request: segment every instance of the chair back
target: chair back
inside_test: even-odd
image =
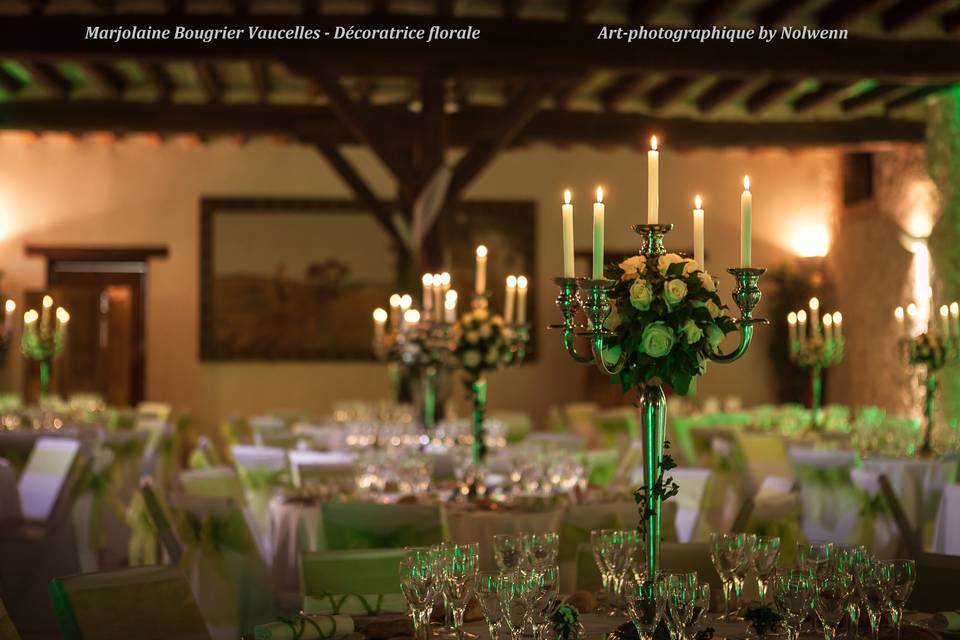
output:
[[[0,457],[0,523],[20,520],[22,516],[20,501],[20,497],[15,472],[12,466],[6,459]]]
[[[310,613],[368,615],[390,612],[406,612],[406,604],[400,589],[399,565],[406,552],[402,549],[377,549],[369,550],[306,552],[301,555],[300,572],[300,588],[304,603],[304,609]]]
[[[942,494],[935,524],[933,538],[933,549],[935,553],[960,556],[960,511],[960,484],[953,484],[945,487]]]
[[[169,420],[172,414],[172,406],[168,403],[145,401],[137,405],[137,415],[138,421],[143,418],[156,418],[165,422]]]
[[[758,492],[765,479],[770,476],[786,478],[792,482],[796,479],[788,455],[784,438],[777,434],[740,432],[737,436],[739,454],[742,458],[745,469],[746,491],[748,495]]]
[[[59,437],[42,437],[37,439],[18,483],[18,490],[23,518],[28,521],[45,522],[50,519],[67,483],[68,479],[74,471],[81,446],[79,440]]]
[[[533,429],[533,420],[529,413],[518,411],[511,411],[501,410],[499,411],[492,411],[488,414],[490,419],[501,421],[505,427],[505,436],[508,443],[513,443],[523,441]]]
[[[148,514],[156,529],[160,544],[174,565],[179,565],[183,555],[182,546],[172,526],[166,510],[160,500],[154,489],[153,484],[150,478],[144,478],[141,483],[140,490],[143,501]]]
[[[443,513],[441,504],[391,504],[344,502],[327,502],[322,505],[322,519],[328,548],[332,550],[359,549],[375,549],[429,546],[443,541]]]
[[[7,612],[2,600],[0,600],[0,640],[21,640],[20,636],[13,624],[12,620]]]
[[[706,524],[706,520],[701,518],[705,508],[705,503],[712,476],[712,470],[701,468],[675,468],[669,473],[680,487],[679,494],[669,502],[675,502],[677,511],[675,524],[678,542],[689,543],[694,541],[698,536],[701,523]]]
[[[50,594],[56,613],[57,620],[65,640],[166,640],[172,638],[180,640],[210,640],[209,632],[185,577],[179,570],[173,567],[151,565],[77,575],[53,580],[50,586]]]
[[[243,503],[245,499],[242,485],[237,473],[233,468],[225,466],[217,466],[209,468],[188,470],[181,472],[179,476],[180,484],[187,495],[199,497],[231,498]]]
[[[297,433],[290,431],[265,431],[257,433],[257,440],[261,446],[291,450],[297,447],[302,437]]]
[[[345,487],[351,487],[354,483],[354,466],[355,458],[353,454],[338,452],[321,452],[305,450],[291,450],[286,453],[289,459],[291,474],[291,482],[296,487],[301,487],[307,484],[332,482]]]

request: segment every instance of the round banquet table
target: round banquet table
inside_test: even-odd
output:
[[[912,526],[932,535],[931,531],[945,486],[956,481],[960,459],[956,454],[939,458],[905,458],[871,457],[863,460],[863,468],[886,475]]]

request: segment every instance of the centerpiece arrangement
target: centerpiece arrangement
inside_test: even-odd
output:
[[[486,283],[487,247],[480,245],[476,251],[475,285],[469,309],[458,317],[458,293],[452,288],[449,274],[425,274],[422,278],[423,290],[420,309],[415,309],[410,294],[395,294],[391,299],[391,315],[381,308],[374,311],[374,347],[382,359],[400,363],[411,370],[420,381],[420,411],[425,429],[433,428],[443,413],[438,408],[438,390],[446,381],[447,375],[458,369],[464,373],[464,383],[470,395],[472,407],[473,459],[479,464],[486,454],[484,431],[487,391],[485,374],[500,367],[523,362],[531,329],[527,323],[527,298],[529,283],[525,276],[508,275],[505,285],[504,311],[502,315],[492,312]]]
[[[917,303],[911,303],[905,308],[897,307],[894,313],[900,335],[899,346],[907,364],[915,369],[921,377],[925,391],[924,408],[924,436],[921,452],[928,455],[932,449],[932,437],[935,420],[935,403],[938,386],[938,373],[943,368],[960,362],[960,303],[956,301],[939,306],[939,323],[933,323],[928,318],[925,323],[921,323]],[[932,292],[930,292],[928,309],[933,313]]]
[[[647,576],[651,578],[660,570],[660,516],[662,500],[676,493],[677,486],[664,476],[673,462],[663,454],[666,417],[665,384],[682,396],[688,393],[695,378],[706,371],[707,361],[732,362],[746,353],[756,325],[768,323],[751,315],[761,296],[757,281],[766,269],[751,267],[752,194],[746,176],[741,197],[741,267],[728,269],[738,284],[732,295],[741,315],[738,319],[731,316],[718,295],[718,284],[704,268],[704,212],[699,195],[694,202],[694,256],[688,257],[666,251],[663,239],[673,226],[659,223],[659,154],[654,136],[648,156],[648,222],[632,227],[640,237],[640,253],[604,265],[604,191],[599,187],[593,210],[593,261],[591,278],[575,277],[573,258],[573,208],[570,191],[565,192],[562,206],[564,275],[554,279],[560,289],[556,302],[564,321],[550,327],[562,331],[564,348],[577,363],[593,363],[626,391],[637,391],[643,442],[645,484],[634,494],[640,506]],[[725,335],[739,330],[739,344],[732,352],[722,353],[719,347]],[[582,336],[590,345],[586,354],[577,348],[576,340]]]
[[[24,315],[24,329],[21,341],[21,352],[26,357],[39,362],[40,372],[40,393],[42,398],[48,394],[51,380],[53,361],[60,356],[66,343],[67,327],[70,317],[69,313],[62,307],[57,307],[54,321],[51,317],[54,302],[51,296],[45,295],[42,300],[41,313],[31,308]]]
[[[802,309],[788,314],[790,360],[797,366],[809,371],[811,383],[811,408],[813,427],[819,427],[822,423],[822,402],[823,370],[839,364],[843,358],[845,342],[842,331],[842,315],[839,311],[824,314],[821,327],[819,299],[814,297],[809,300],[809,329],[807,312]]]

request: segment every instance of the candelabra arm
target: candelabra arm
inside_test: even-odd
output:
[[[712,352],[708,355],[712,361],[722,363],[732,362],[740,358],[747,350],[752,340],[755,325],[762,324],[769,324],[767,320],[753,318],[752,314],[754,309],[761,299],[761,294],[758,284],[759,277],[767,270],[762,268],[731,268],[727,270],[736,278],[737,285],[733,293],[733,298],[741,314],[738,324],[740,328],[740,343],[736,349],[726,354]]]
[[[626,361],[626,353],[621,350],[615,363],[611,366],[608,365],[608,360],[605,355],[604,335],[598,334],[593,338],[592,345],[592,357],[586,360],[588,362],[595,362],[598,368],[606,375],[615,375],[621,371]]]
[[[741,324],[740,329],[740,341],[736,349],[728,353],[724,354],[717,352],[711,352],[709,355],[710,360],[720,363],[729,363],[735,361],[745,354],[751,343],[754,331],[754,324]]]
[[[576,363],[587,364],[594,362],[594,358],[592,353],[586,356],[577,353],[575,342],[575,337],[576,331],[572,328],[564,328],[563,333],[563,343],[566,350]]]

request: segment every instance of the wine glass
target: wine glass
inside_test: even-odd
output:
[[[735,536],[722,533],[711,533],[710,538],[710,545],[711,559],[717,572],[721,579],[722,583],[724,603],[724,613],[722,619],[726,620],[730,619],[730,596],[734,588],[735,578],[734,572],[741,560],[744,551],[734,544]]]
[[[609,549],[608,561],[610,562],[612,579],[611,588],[614,595],[614,609],[619,610],[621,603],[622,592],[625,580],[633,573],[634,560],[639,544],[639,533],[635,530],[616,530],[607,538]]]
[[[535,640],[547,640],[549,628],[551,624],[550,615],[554,608],[559,597],[559,567],[555,565],[539,569],[535,569],[532,576],[528,580],[530,591],[530,621]]]
[[[663,581],[656,578],[637,581],[632,579],[628,580],[624,590],[626,607],[629,618],[636,628],[640,640],[651,640],[660,620],[664,616],[666,603],[664,596],[665,589]]]
[[[812,609],[811,577],[805,570],[793,570],[774,576],[774,602],[778,611],[785,621],[793,639],[799,638],[801,625]]]
[[[706,618],[706,616],[709,611],[711,602],[710,601],[711,590],[709,582],[697,585],[694,591],[694,599],[692,616],[686,627],[685,631],[688,637],[695,637],[700,628],[701,621]]]
[[[728,534],[731,546],[736,549],[737,557],[737,562],[733,570],[733,578],[735,598],[735,611],[739,612],[743,589],[745,585],[746,576],[753,566],[753,559],[752,552],[756,544],[757,535],[753,534],[738,533],[736,534]],[[736,618],[741,619],[738,612]]]
[[[494,554],[495,561],[498,568],[501,572],[510,572],[517,571],[523,568],[525,561],[523,546],[523,534],[497,534],[493,536]]]
[[[528,584],[523,574],[518,571],[502,574],[499,587],[499,601],[502,619],[510,631],[512,640],[522,640],[523,630],[528,617],[527,613],[529,608],[528,597]]]
[[[483,616],[488,626],[490,640],[497,640],[503,623],[502,615],[500,607],[500,574],[487,572],[478,574],[476,586],[476,596]]]
[[[814,608],[823,626],[825,640],[835,640],[837,631],[847,612],[847,602],[852,586],[846,575],[839,574],[817,579],[814,589]]]
[[[797,543],[796,558],[797,567],[811,573],[818,578],[823,578],[829,572],[831,559],[834,556],[833,543],[815,543],[809,544]]]
[[[755,571],[757,575],[758,594],[761,604],[765,604],[771,578],[776,570],[780,552],[780,538],[771,536],[755,536],[751,541],[751,554]]]
[[[666,594],[667,625],[674,640],[684,640],[684,631],[692,618],[695,605],[696,593],[696,582],[695,573],[693,582],[687,579],[687,574],[668,575],[664,587]]]
[[[606,540],[614,533],[612,529],[591,530],[591,547],[596,565],[601,576],[602,588],[602,593],[609,596],[612,577],[612,570],[609,560],[609,547]]]
[[[856,585],[861,604],[867,614],[873,640],[878,640],[881,617],[887,601],[887,594],[890,589],[891,573],[889,566],[875,560],[869,563],[857,565]]]
[[[896,628],[898,640],[900,638],[903,609],[913,589],[916,578],[916,565],[913,560],[905,559],[895,559],[883,562],[889,572],[889,587],[887,591],[887,599],[886,608],[890,616],[891,621]]]
[[[536,568],[546,568],[556,564],[559,550],[559,535],[554,532],[549,532],[545,533],[535,533],[524,536],[523,541],[523,545],[527,563]]]
[[[440,581],[436,566],[437,560],[435,554],[430,550],[412,550],[405,555],[399,566],[401,590],[411,611],[417,640],[427,640],[429,633],[429,622]]]
[[[473,545],[460,545],[454,544],[440,557],[443,564],[443,581],[442,585],[444,598],[452,614],[453,629],[458,639],[463,640],[463,620],[468,602],[473,596],[478,568],[478,555],[471,553]]]

